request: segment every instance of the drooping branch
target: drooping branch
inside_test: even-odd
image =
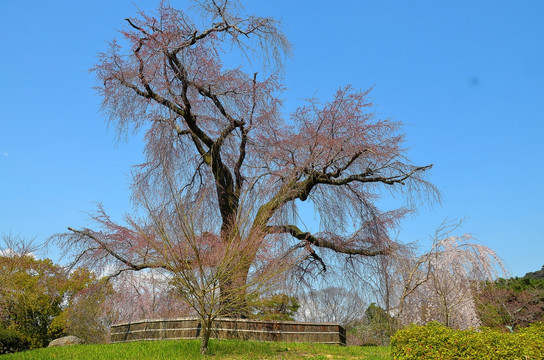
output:
[[[138,271],[146,269],[156,269],[160,268],[168,270],[172,270],[168,264],[164,264],[150,263],[145,262],[137,264],[124,257],[118,253],[113,250],[103,241],[89,231],[87,230],[78,230],[68,227],[68,230],[85,238],[91,239],[93,241],[98,244],[100,248],[119,261],[124,264],[131,270]]]
[[[331,250],[335,252],[350,255],[373,256],[389,254],[392,250],[391,246],[380,249],[373,249],[353,247],[343,243],[340,241],[332,241],[319,236],[314,235],[308,232],[303,231],[294,225],[274,225],[267,227],[269,233],[283,233],[288,234],[299,240],[306,242],[317,247]]]
[[[319,254],[314,250],[309,242],[305,241],[296,245],[295,248],[303,248],[307,253],[307,255],[301,259],[301,263],[309,260],[306,266],[301,268],[302,271],[303,276],[308,270],[313,263],[317,262],[321,268],[320,273],[327,271],[327,266],[325,262]]]
[[[248,129],[243,123],[240,128],[241,136],[239,148],[239,155],[234,170],[236,182],[236,192],[239,196],[244,182],[244,178],[241,174],[241,168],[244,162],[246,155],[246,149],[248,138]],[[252,104],[251,111],[249,117],[249,127],[251,128],[253,124],[253,120],[255,112],[256,106],[256,89],[257,85],[256,83],[257,73],[254,73],[253,78],[253,85]]]

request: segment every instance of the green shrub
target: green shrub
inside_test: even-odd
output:
[[[391,340],[393,358],[398,360],[411,359],[499,359],[544,359],[544,323],[535,323],[512,334],[500,332],[486,328],[479,330],[456,330],[448,328],[436,322],[432,322],[425,326],[412,325],[406,329],[398,331]]]
[[[254,319],[267,320],[293,321],[296,313],[300,306],[298,298],[281,293],[269,297],[257,299],[248,299],[251,304],[249,317]]]
[[[0,329],[0,354],[12,353],[28,349],[30,344],[24,337],[15,332],[3,329]]]

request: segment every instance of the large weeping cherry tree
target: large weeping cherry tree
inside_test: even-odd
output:
[[[387,254],[396,244],[387,236],[399,219],[413,208],[414,200],[437,196],[437,191],[424,177],[431,165],[415,166],[406,157],[400,122],[374,118],[367,92],[347,86],[341,87],[327,103],[312,98],[286,118],[282,116],[282,94],[281,61],[289,54],[290,45],[275,19],[243,15],[240,5],[230,0],[209,0],[194,3],[202,17],[194,18],[162,1],[154,14],[139,13],[138,17],[127,19],[119,41],[113,41],[92,69],[98,80],[103,110],[122,136],[139,130],[145,132],[145,163],[136,167],[133,183],[135,208],[144,210],[143,215],[128,217],[126,226],[117,224],[100,208],[96,215],[97,229],[73,229],[57,237],[58,241],[75,254],[75,259],[93,266],[117,264],[113,275],[133,270],[158,269],[167,272],[178,271],[177,262],[189,268],[192,260],[175,258],[185,256],[183,251],[169,252],[169,256],[159,256],[162,240],[163,250],[184,239],[209,239],[194,248],[208,258],[207,263],[213,269],[213,242],[228,244],[221,249],[234,249],[226,257],[239,257],[245,261],[227,261],[232,267],[219,281],[220,296],[227,302],[248,291],[248,282],[258,271],[254,265],[280,258],[296,259],[293,269],[306,273],[326,270],[330,261],[337,261],[335,254],[353,259]],[[305,201],[312,205],[321,222],[321,232],[309,233],[297,223],[297,205]],[[198,213],[185,218],[201,220],[201,226],[185,226],[198,233],[179,236],[179,205],[183,202],[185,211],[192,202],[197,202]],[[382,212],[375,204],[383,191],[401,195],[408,201],[400,208]],[[262,62],[264,71],[246,73],[247,66],[229,67],[233,54],[241,54],[240,64]],[[243,315],[243,311],[230,310],[230,315]]]

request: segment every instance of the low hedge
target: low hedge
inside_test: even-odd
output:
[[[423,326],[412,325],[404,330],[398,331],[392,338],[391,342],[393,359],[403,360],[408,359],[496,359],[544,359],[544,323],[536,323],[513,333],[504,333],[485,328],[478,330],[471,329],[467,330],[456,330],[448,328],[436,322]]]

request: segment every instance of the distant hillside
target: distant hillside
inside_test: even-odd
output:
[[[528,273],[524,276],[528,278],[539,279],[544,279],[544,266],[542,266],[542,269],[538,271]]]

